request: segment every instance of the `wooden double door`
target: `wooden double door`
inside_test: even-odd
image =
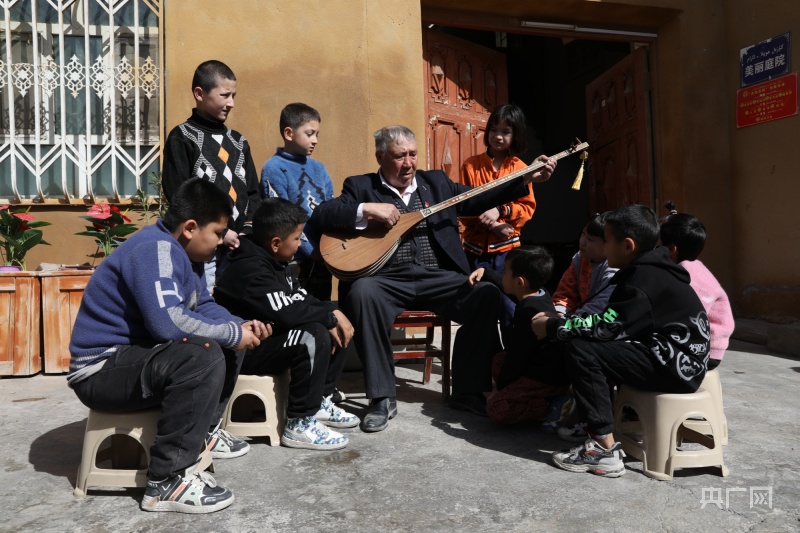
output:
[[[638,203],[654,207],[650,110],[650,81],[647,63],[647,49],[643,47],[636,50],[587,86],[586,93],[587,127],[591,169],[589,173],[590,209],[592,213],[603,212],[625,205]]]
[[[426,108],[428,121],[427,142],[427,168],[443,170],[453,181],[460,182],[460,165],[468,157],[485,151],[483,139],[489,114],[496,106],[508,102],[508,86],[505,56],[498,52],[440,32],[423,29],[423,50],[426,86]]]
[[[627,204],[638,203],[653,206],[652,139],[650,117],[650,80],[648,66],[647,48],[640,47],[586,86],[586,113],[588,141],[590,145],[589,167],[583,186],[589,188],[589,208],[591,213],[602,212]],[[464,160],[485,150],[483,142],[487,121],[492,109],[498,105],[508,103],[508,87],[506,57],[501,53],[435,30],[423,29],[423,46],[426,108],[428,123],[426,168],[443,170],[453,181],[460,182],[460,166]]]

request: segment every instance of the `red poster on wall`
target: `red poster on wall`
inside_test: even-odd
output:
[[[798,72],[787,75],[741,89],[737,91],[737,108],[736,117],[737,127],[740,128],[775,120],[798,114]]]

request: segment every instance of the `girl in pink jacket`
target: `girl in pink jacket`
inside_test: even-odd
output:
[[[711,335],[710,342],[710,357],[707,364],[709,370],[715,368],[720,364],[734,328],[734,319],[727,295],[715,277],[698,258],[704,247],[706,236],[705,226],[693,215],[677,212],[673,203],[669,201],[665,206],[670,210],[670,214],[661,220],[660,238],[661,244],[670,250],[670,258],[688,271],[691,278],[690,284],[697,294],[704,306],[709,319]]]

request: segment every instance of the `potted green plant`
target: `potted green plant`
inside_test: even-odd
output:
[[[35,220],[34,216],[29,213],[30,207],[12,210],[9,205],[2,205],[0,209],[0,238],[2,242],[0,249],[4,267],[12,267],[1,270],[26,270],[25,256],[30,249],[39,244],[49,245],[43,238],[43,233],[39,228],[52,224],[51,223],[39,220]]]
[[[105,203],[100,203],[92,206],[87,214],[80,217],[92,223],[86,226],[86,231],[76,233],[76,235],[83,235],[93,237],[98,247],[98,251],[102,249],[105,258],[131,234],[138,230],[137,226],[116,206]]]

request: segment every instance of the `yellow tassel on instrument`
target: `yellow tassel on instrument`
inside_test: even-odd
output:
[[[588,151],[583,151],[580,156],[581,161],[581,165],[574,181],[571,188],[574,190],[579,190],[581,186],[581,182],[583,177],[585,162],[588,157]]]

